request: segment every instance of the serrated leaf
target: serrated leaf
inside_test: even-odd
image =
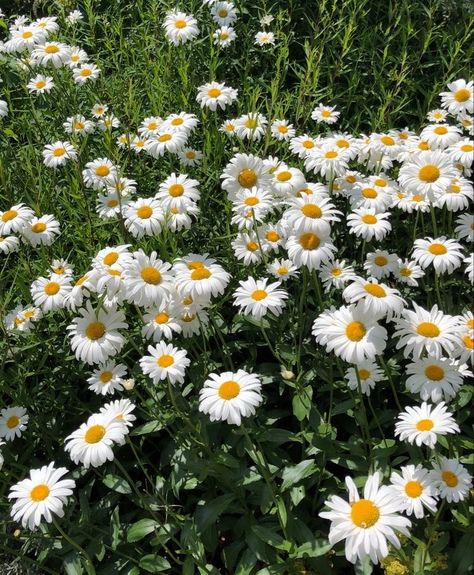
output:
[[[159,527],[159,523],[153,519],[145,518],[135,523],[128,529],[126,538],[128,543],[132,543],[140,540],[149,534],[155,531],[155,529]]]

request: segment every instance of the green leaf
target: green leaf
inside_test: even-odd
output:
[[[158,522],[152,519],[147,519],[140,520],[132,525],[127,532],[127,542],[132,543],[140,540],[147,535],[155,531],[159,526]]]
[[[163,428],[163,424],[159,421],[155,420],[154,421],[150,421],[138,427],[131,432],[130,435],[136,436],[148,434],[158,431]]]
[[[260,540],[269,545],[278,549],[285,550],[289,550],[291,546],[291,543],[282,538],[280,535],[273,530],[267,527],[260,525],[253,525],[252,530],[257,536]]]
[[[297,548],[291,556],[293,558],[315,557],[319,557],[326,554],[333,546],[325,539],[314,539],[314,540],[305,542]]]
[[[142,557],[139,563],[139,566],[146,571],[152,573],[156,573],[164,571],[171,569],[170,563],[164,558],[154,554],[149,554]]]
[[[286,508],[285,503],[282,497],[277,497],[277,504],[279,516],[284,526],[286,527],[288,519],[287,511]]]
[[[283,482],[281,488],[282,492],[288,489],[303,479],[311,475],[317,471],[317,467],[312,459],[310,460],[304,460],[299,463],[295,466],[287,467],[283,470],[282,476]]]
[[[111,474],[107,474],[102,480],[105,485],[112,490],[116,492],[124,494],[129,494],[133,492],[128,482],[124,479],[118,476]]]
[[[209,502],[203,501],[199,501],[195,514],[195,520],[198,533],[201,533],[215,523],[217,519],[226,509],[234,498],[234,494],[226,494],[216,498]]]
[[[312,404],[311,399],[312,401],[313,389],[311,386],[306,386],[300,391],[294,395],[292,401],[293,413],[298,420],[298,421],[302,421],[308,417]]]
[[[359,561],[355,564],[354,569],[355,575],[371,575],[373,571],[373,565],[369,557],[367,556],[366,556],[363,561]]]
[[[69,555],[63,560],[63,565],[66,575],[83,575],[84,572],[80,556],[77,552]]]

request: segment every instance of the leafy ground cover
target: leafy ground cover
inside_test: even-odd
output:
[[[472,81],[472,8],[468,3],[432,1],[262,2],[90,2],[7,4],[0,19],[0,349],[0,548],[13,571],[69,574],[214,573],[242,575],[372,573],[395,575],[470,572],[472,501],[472,297]]]

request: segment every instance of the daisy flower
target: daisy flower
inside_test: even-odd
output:
[[[49,64],[56,68],[63,66],[66,62],[69,56],[69,47],[62,43],[55,41],[49,41],[43,44],[37,44],[31,53],[32,60],[36,65],[45,66]]]
[[[255,39],[254,44],[258,46],[275,45],[275,37],[274,33],[265,31],[260,31],[255,34]]]
[[[271,133],[273,137],[279,141],[287,141],[294,137],[296,132],[294,126],[286,120],[281,120],[275,119],[271,125]]]
[[[201,161],[203,157],[203,153],[200,151],[189,147],[185,147],[178,151],[178,156],[182,165],[189,166],[193,166],[198,165]]]
[[[124,278],[126,283],[127,295],[127,300],[140,306],[144,306],[149,307],[153,305],[159,305],[163,300],[167,299],[172,290],[173,286],[174,276],[171,264],[164,262],[158,258],[157,252],[153,251],[149,256],[141,249],[133,253],[133,260],[128,263],[124,270]]]
[[[166,223],[167,227],[173,232],[177,232],[183,229],[190,229],[193,222],[193,218],[197,217],[200,211],[197,205],[193,201],[183,205],[179,208],[175,207],[170,208],[165,215]]]
[[[126,228],[135,238],[139,239],[145,236],[156,236],[161,233],[165,222],[165,217],[161,203],[158,199],[150,198],[140,198],[135,201],[131,201],[123,205],[123,215],[125,219],[124,223]]]
[[[68,142],[57,141],[52,144],[46,145],[42,153],[43,157],[43,161],[46,166],[52,168],[63,165],[69,160],[77,160],[77,153],[73,145]]]
[[[471,284],[474,284],[474,253],[471,253],[470,255],[463,259],[463,263],[467,264],[464,273],[468,275],[469,280]]]
[[[366,280],[362,278],[356,277],[352,283],[344,289],[342,296],[349,303],[354,304],[358,303],[362,312],[365,312],[368,316],[380,319],[385,317],[389,322],[394,316],[398,316],[403,310],[406,304],[405,300],[402,299],[398,290],[391,288],[387,284],[379,283],[377,279]]]
[[[305,229],[312,231],[323,236],[329,235],[332,223],[340,221],[340,216],[343,213],[335,209],[334,204],[327,198],[323,198],[314,194],[305,194],[300,197],[292,198],[287,201],[289,208],[284,212],[284,217],[288,222],[290,226],[296,230]]]
[[[327,290],[331,287],[335,287],[337,289],[342,289],[348,281],[354,280],[357,277],[352,266],[347,266],[345,260],[332,260],[321,265],[319,272],[319,276],[325,289]]]
[[[449,125],[449,124],[438,123],[438,124],[428,126],[423,129],[420,135],[421,139],[427,142],[432,150],[437,149],[443,150],[453,145],[461,139],[461,131],[458,127]]]
[[[35,216],[30,221],[21,231],[21,235],[33,246],[44,245],[51,245],[59,234],[60,232],[60,225],[53,215],[44,215],[39,218]]]
[[[100,189],[106,185],[110,178],[116,179],[117,175],[117,168],[109,158],[99,158],[90,162],[86,163],[85,168],[82,172],[84,183],[88,188],[90,187],[96,190]]]
[[[70,12],[69,12],[66,18],[67,22],[71,24],[75,24],[79,22],[83,21],[84,17],[80,10],[74,10]]]
[[[286,290],[278,289],[282,283],[276,282],[267,284],[268,279],[266,278],[256,280],[251,277],[244,281],[239,281],[239,287],[233,292],[234,301],[234,305],[240,308],[240,311],[245,315],[250,315],[257,320],[261,320],[269,311],[276,316],[280,315],[285,305],[285,301],[288,297]]]
[[[253,231],[248,233],[239,233],[235,239],[231,243],[236,259],[243,262],[245,266],[246,266],[260,262],[263,258],[264,253],[269,251],[270,247],[266,244],[259,243],[259,239]]]
[[[53,462],[38,469],[31,469],[28,478],[17,483],[12,486],[7,498],[15,500],[10,513],[13,521],[17,522],[21,520],[22,526],[31,530],[40,525],[43,519],[48,523],[53,522],[53,515],[64,517],[64,508],[76,485],[73,479],[60,479],[68,473],[68,469],[61,467],[56,469]]]
[[[187,135],[193,132],[198,125],[199,121],[196,115],[184,112],[180,112],[179,114],[172,114],[167,117],[163,122],[162,127],[159,129],[165,131],[177,132],[181,132]]]
[[[291,139],[289,148],[292,153],[303,159],[307,157],[314,148],[319,147],[320,144],[317,139],[307,134],[303,134],[302,136],[298,136]]]
[[[157,158],[163,156],[166,151],[173,153],[178,153],[180,149],[186,145],[188,135],[186,132],[177,130],[170,130],[166,131],[160,128],[160,131],[146,140],[145,149],[150,156]]]
[[[8,105],[6,101],[1,99],[0,100],[0,118],[6,117],[8,114]]]
[[[196,254],[190,254],[174,263],[175,281],[178,290],[180,294],[194,298],[206,298],[215,297],[224,293],[231,276],[212,258],[207,253],[202,255]]]
[[[79,312],[81,317],[76,317],[67,328],[71,342],[71,347],[75,354],[77,359],[88,364],[103,364],[112,356],[116,355],[121,349],[125,342],[125,338],[119,333],[118,329],[126,329],[128,326],[126,322],[124,313],[113,306],[108,310],[101,309],[98,311],[94,310],[89,300]]]
[[[448,116],[448,112],[445,110],[439,109],[435,109],[427,113],[429,114],[425,117],[429,120],[428,121],[437,123],[444,122],[445,122]]]
[[[326,234],[316,233],[309,227],[302,227],[297,229],[295,234],[289,235],[285,246],[288,252],[289,257],[297,267],[306,266],[310,271],[314,269],[319,269],[321,265],[333,259],[334,254],[337,250],[327,233]]]
[[[132,412],[133,412],[136,406],[128,399],[120,399],[104,404],[99,410],[102,415],[114,421],[119,421],[126,427],[132,427],[136,417]],[[125,386],[125,380],[124,382],[124,388]]]
[[[19,250],[20,244],[19,239],[15,236],[0,236],[0,251],[4,254],[8,254]]]
[[[404,163],[401,167],[399,173],[398,180],[402,188],[414,194],[420,193],[425,195],[431,202],[436,201],[438,197],[457,175],[457,172],[449,155],[442,151],[438,150],[433,152],[428,151],[413,155],[410,160]]]
[[[389,554],[387,539],[393,547],[398,549],[402,546],[395,532],[401,532],[404,536],[409,537],[410,520],[399,515],[400,508],[403,507],[403,502],[390,486],[380,486],[381,474],[377,472],[367,478],[364,488],[364,497],[360,499],[356,485],[350,477],[346,477],[345,481],[349,494],[348,502],[338,496],[332,496],[324,503],[331,510],[322,512],[318,516],[331,521],[329,536],[329,542],[333,545],[346,538],[345,549],[346,559],[352,563],[363,560],[368,556],[373,563],[377,563]]]
[[[467,369],[467,365],[461,365],[457,362],[449,358],[441,358],[426,357],[417,360],[407,365],[406,372],[408,376],[406,380],[406,387],[409,392],[419,394],[423,401],[430,400],[435,403],[443,401],[447,402],[454,398],[461,387],[465,376],[472,377],[472,375]]]
[[[32,219],[34,217],[34,213],[32,209],[22,203],[15,205],[5,211],[0,211],[0,235],[5,236],[21,232]]]
[[[312,171],[316,174],[320,174],[329,181],[335,177],[342,176],[348,169],[349,154],[345,150],[340,148],[334,143],[327,143],[319,147],[312,148],[310,152],[304,157],[305,167],[308,171]]]
[[[229,119],[224,121],[221,125],[219,129],[219,132],[226,134],[229,138],[235,136],[235,119]]]
[[[358,237],[360,237],[367,241],[371,241],[374,237],[376,241],[380,241],[386,237],[390,232],[392,228],[390,222],[386,221],[390,215],[390,212],[376,213],[374,209],[357,208],[347,217],[347,224],[349,228],[349,233],[353,233]]]
[[[377,355],[381,354],[386,347],[387,332],[374,318],[369,316],[357,306],[352,305],[347,307],[343,306],[338,309],[332,307],[321,314],[314,322],[312,328],[312,333],[319,345],[325,346],[328,353],[333,352],[347,362],[358,364],[366,360],[373,361]]]
[[[376,383],[385,379],[385,373],[372,361],[364,361],[355,366],[348,369],[345,374],[349,388],[354,391],[358,391],[360,383],[361,392],[368,396],[371,394],[371,390],[375,387]]]
[[[473,140],[466,138],[460,140],[456,143],[451,146],[447,151],[451,153],[453,160],[457,163],[461,163],[465,167],[470,168],[474,160],[473,156],[474,148],[474,144]]]
[[[41,307],[42,311],[46,312],[64,308],[67,302],[67,298],[73,289],[71,285],[71,278],[68,276],[52,274],[49,278],[41,277],[34,281],[31,286],[30,290],[35,306]]]
[[[220,26],[228,26],[233,24],[237,18],[237,14],[235,6],[231,2],[223,1],[217,1],[212,4],[211,9],[211,15],[216,24]]]
[[[449,503],[463,501],[467,496],[472,485],[472,478],[469,474],[464,466],[460,464],[458,460],[454,459],[449,459],[445,457],[440,457],[439,462],[433,463],[433,470],[429,473],[428,480],[430,485],[439,491],[439,496],[444,499]]]
[[[239,154],[234,156],[227,165],[221,175],[222,180],[222,188],[227,191],[230,200],[236,199],[238,193],[256,187],[262,189],[269,189],[271,180],[261,159],[251,154]]]
[[[225,83],[219,83],[214,81],[203,85],[198,88],[198,92],[195,100],[200,104],[202,108],[206,107],[213,111],[214,111],[219,107],[223,110],[237,99],[238,94],[238,90],[225,85]]]
[[[121,364],[117,364],[113,361],[110,361],[98,367],[87,380],[90,390],[99,395],[113,394],[114,392],[123,390],[123,381],[127,373],[127,369],[125,365]]]
[[[83,63],[73,69],[73,78],[75,83],[79,85],[83,85],[88,82],[94,80],[98,78],[100,74],[100,70],[95,64],[89,63]]]
[[[231,44],[235,40],[237,36],[235,31],[232,26],[222,26],[213,33],[214,43],[224,48]]]
[[[66,122],[63,123],[63,127],[66,133],[77,134],[81,135],[86,134],[93,133],[95,129],[94,123],[90,120],[87,120],[83,115],[77,114],[66,119]]]
[[[415,262],[408,259],[403,260],[398,258],[397,265],[393,271],[395,278],[400,282],[409,286],[418,286],[417,280],[425,275],[425,272]]]
[[[180,208],[191,200],[191,201],[196,202],[200,200],[199,181],[189,178],[187,174],[179,174],[177,175],[173,172],[170,176],[165,179],[163,183],[160,183],[159,190],[155,196],[156,199],[160,200],[163,209],[168,210],[173,207]]]
[[[267,122],[266,117],[259,113],[255,112],[250,112],[252,113],[245,114],[235,120],[235,132],[237,136],[242,139],[255,140],[260,140],[265,133]]]
[[[285,163],[280,163],[276,170],[273,171],[272,176],[272,187],[278,197],[287,197],[292,195],[297,191],[306,187],[306,182],[304,174],[298,168],[288,167]]]
[[[257,376],[248,373],[240,369],[236,372],[210,373],[199,394],[199,411],[209,415],[211,421],[225,421],[230,424],[240,425],[242,418],[255,414],[256,408],[264,401],[261,392],[261,383]]]
[[[311,113],[311,118],[319,123],[325,123],[329,125],[333,124],[337,122],[341,112],[336,111],[335,106],[327,106],[323,104],[319,104]]]
[[[104,195],[99,193],[97,199],[96,210],[101,218],[106,219],[113,219],[117,217],[117,215],[121,213],[121,209],[123,209],[128,205],[128,201],[124,199],[116,192],[109,192]]]
[[[294,265],[292,261],[288,259],[282,259],[276,260],[267,265],[267,271],[279,280],[282,281],[286,281],[292,277],[296,277],[299,273],[298,268]]]
[[[406,407],[404,412],[398,414],[398,420],[395,426],[395,437],[399,436],[401,441],[407,440],[411,444],[416,443],[417,446],[426,445],[433,449],[437,441],[438,435],[444,435],[452,433],[459,433],[460,430],[451,413],[447,411],[446,403],[442,402],[432,409],[432,406],[423,401],[422,406]]]
[[[191,363],[187,356],[187,351],[178,349],[171,344],[167,344],[161,340],[155,347],[150,345],[147,349],[150,355],[142,357],[139,361],[140,366],[143,373],[151,378],[155,384],[166,379],[172,384],[177,383],[184,383],[185,373],[186,369]]]
[[[404,512],[408,515],[414,515],[418,519],[424,518],[425,512],[425,508],[434,513],[437,507],[437,498],[438,491],[429,481],[429,471],[420,465],[408,465],[400,468],[401,474],[392,471],[390,480],[396,492],[404,503],[406,508]]]
[[[172,11],[166,15],[166,17],[163,23],[163,27],[165,30],[165,34],[169,41],[176,46],[187,42],[194,39],[199,33],[199,29],[197,25],[197,21],[193,16],[177,11]]]
[[[94,467],[98,467],[106,462],[114,460],[114,454],[112,448],[114,444],[122,445],[125,441],[125,435],[128,433],[127,428],[123,422],[119,420],[111,419],[110,416],[102,414],[93,414],[88,418],[87,422],[82,424],[80,428],[65,438],[65,451],[69,453],[71,459],[77,464],[82,464],[85,468]]]
[[[391,193],[383,188],[379,188],[370,181],[360,181],[352,187],[349,197],[350,202],[352,207],[359,208],[374,208],[376,212],[384,212],[391,204],[393,200],[393,197]]]
[[[171,340],[175,334],[182,332],[176,317],[174,307],[169,300],[163,300],[160,305],[149,309],[143,315],[143,320],[144,324],[141,331],[143,338],[151,339],[155,342],[159,342],[163,339]]]
[[[28,422],[29,417],[25,408],[21,407],[11,407],[9,408],[5,408],[0,411],[0,438],[10,441],[14,440],[16,437],[20,437],[25,430]]]
[[[460,177],[453,180],[449,186],[440,194],[435,205],[441,208],[445,206],[450,211],[468,210],[470,204],[474,199],[473,186],[466,178]]]
[[[29,80],[27,87],[30,93],[41,94],[48,93],[52,90],[55,85],[52,77],[41,75],[43,74],[39,74]]]
[[[116,269],[123,269],[123,267],[131,263],[133,256],[128,250],[131,244],[102,248],[93,259],[92,264],[92,268],[115,266]]]
[[[146,139],[147,138],[157,133],[161,127],[163,123],[163,118],[156,116],[145,117],[141,123],[138,129],[139,135]]]
[[[472,81],[467,82],[463,79],[459,79],[447,85],[449,91],[440,93],[442,107],[447,109],[448,113],[455,114],[467,113],[472,114],[474,110],[474,82]]]
[[[434,239],[429,237],[425,239],[418,239],[414,241],[413,259],[424,269],[432,265],[437,274],[447,273],[450,274],[461,265],[463,259],[462,246],[453,239],[448,239],[445,236]]]
[[[70,48],[67,54],[65,62],[69,68],[73,69],[78,66],[82,64],[88,62],[89,58],[88,54],[82,49],[78,47],[70,47]]]
[[[113,114],[107,114],[102,118],[98,120],[97,125],[101,131],[105,131],[109,130],[109,131],[120,126],[120,120]]]
[[[92,107],[91,112],[92,116],[95,118],[100,118],[104,116],[108,110],[109,109],[108,105],[99,103],[97,103]]]
[[[367,273],[367,274],[373,278],[380,279],[393,273],[398,266],[398,261],[397,254],[391,254],[384,250],[378,250],[375,252],[369,252],[364,263],[364,269]]]

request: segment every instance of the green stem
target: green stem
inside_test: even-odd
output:
[[[86,562],[86,569],[89,575],[95,575],[96,573],[92,560],[88,553],[77,543],[61,528],[59,524],[53,516],[52,521],[56,528],[64,539],[83,556]]]

